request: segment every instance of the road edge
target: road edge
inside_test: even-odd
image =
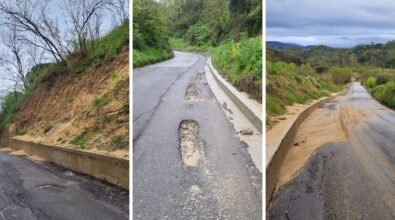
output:
[[[288,128],[281,140],[277,146],[275,146],[276,149],[274,153],[266,167],[266,204],[268,205],[271,198],[272,198],[279,175],[279,170],[288,150],[292,145],[298,129],[300,125],[310,114],[312,112],[316,109],[322,106],[327,102],[331,101],[337,97],[344,94],[348,92],[351,87],[352,83],[346,86],[348,87],[344,91],[332,96],[326,98],[320,101],[314,103],[302,111],[298,115],[292,123]]]
[[[17,150],[24,150],[27,154],[37,156],[47,161],[73,171],[83,173],[116,185],[125,189],[129,189],[129,159],[125,159],[81,150],[48,145],[20,140],[16,138],[2,136],[0,139],[1,149],[5,146]]]
[[[253,100],[249,98],[244,95],[224,79],[213,66],[211,61],[211,57],[208,57],[207,62],[208,65],[213,74],[214,78],[220,87],[237,106],[242,112],[261,133],[262,133],[262,114],[261,109],[255,108],[254,107]]]

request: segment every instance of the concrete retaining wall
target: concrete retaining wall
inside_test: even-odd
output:
[[[237,106],[242,112],[253,124],[262,134],[262,114],[258,114],[261,112],[261,109],[254,109],[252,105],[249,105],[248,101],[243,97],[242,97],[241,93],[220,76],[220,74],[216,71],[211,62],[211,58],[208,58],[208,63],[211,70],[214,76],[214,78],[222,89]]]
[[[300,125],[309,115],[312,112],[316,109],[322,106],[327,102],[332,100],[341,94],[336,95],[322,100],[312,105],[301,112],[290,128],[282,139],[277,149],[266,168],[266,204],[268,204],[274,192],[277,180],[278,180],[280,168],[289,148],[293,145],[293,142],[297,132]]]
[[[109,182],[119,186],[125,189],[129,189],[129,160],[127,159],[116,158],[109,156],[73,149],[51,146],[19,140],[14,138],[2,137],[1,140],[2,147],[9,147],[16,150],[23,150],[28,154],[34,155],[43,158],[45,160],[74,171],[84,173]]]

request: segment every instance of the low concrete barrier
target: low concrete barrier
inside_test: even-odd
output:
[[[338,96],[347,92],[350,87],[350,85],[344,93],[340,93],[331,97],[329,97],[313,104],[301,112],[285,134],[278,146],[270,161],[266,167],[266,204],[268,204],[274,192],[275,188],[279,175],[280,168],[283,161],[289,149],[292,145],[298,129],[300,125],[310,114],[312,112],[316,109],[322,106],[327,102],[332,100]]]
[[[262,115],[261,110],[260,108],[256,108],[253,104],[248,102],[250,101],[245,97],[244,98],[241,92],[240,92],[236,89],[221,76],[213,66],[211,62],[211,57],[209,57],[207,62],[213,74],[215,79],[219,85],[222,89],[237,106],[242,112],[253,124],[262,134]]]
[[[50,146],[42,144],[29,142],[7,137],[1,137],[1,141],[2,147],[9,147],[16,150],[23,150],[28,154],[37,156],[45,160],[74,171],[84,173],[109,182],[119,186],[125,189],[129,189],[129,160],[127,159],[117,158],[109,156],[73,149],[54,146]]]

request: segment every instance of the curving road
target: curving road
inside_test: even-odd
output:
[[[79,175],[54,165],[43,162],[34,162],[23,157],[13,156],[0,151],[0,220],[51,220],[55,219],[64,220],[114,220],[129,219],[128,208],[129,210],[129,194],[127,190],[123,190],[112,186],[84,175]]]
[[[346,140],[337,142],[334,140],[321,146],[306,162],[302,168],[294,175],[292,180],[282,186],[272,199],[267,211],[268,219],[290,219],[294,220],[317,219],[365,219],[386,220],[395,219],[395,112],[385,107],[372,98],[368,92],[359,83],[354,83],[346,94],[325,105],[322,109],[318,109],[319,115],[313,120],[323,120],[327,117],[337,118],[336,123],[346,135]],[[298,132],[306,134],[311,131],[303,131],[303,124]],[[304,123],[309,123],[309,117]]]
[[[180,52],[175,52],[175,57],[170,60],[141,68],[135,69],[133,75],[133,140],[134,144],[133,153],[133,219],[255,219],[262,219],[261,188],[261,175],[254,166],[245,148],[238,138],[209,87],[204,73],[205,57],[196,54]],[[183,128],[180,124],[185,120],[193,120],[198,127],[197,138],[200,144],[199,159],[185,162],[180,149],[179,129]],[[186,98],[188,88],[192,89],[189,94],[192,98]],[[193,137],[185,134],[185,138]]]

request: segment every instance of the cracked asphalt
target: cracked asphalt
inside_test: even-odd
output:
[[[343,123],[348,136],[348,140],[339,142],[331,142],[323,145],[311,156],[291,181],[281,187],[272,199],[267,212],[268,219],[290,219],[294,220],[315,219],[329,219],[333,220],[352,219],[365,219],[386,220],[395,219],[395,112],[382,105],[372,98],[368,92],[360,84],[354,83],[346,94],[337,98],[324,106],[323,112],[338,111],[341,117],[339,123]],[[324,113],[321,117],[326,117]]]
[[[81,174],[77,174],[54,165],[43,162],[34,162],[25,158],[10,155],[0,151],[0,219],[9,220],[32,220],[36,219],[49,220],[55,219],[60,220],[93,220],[128,219],[129,197],[128,191],[109,185],[103,182]],[[48,187],[46,191],[44,186]]]
[[[134,144],[133,153],[133,219],[262,219],[262,178],[261,174],[254,165],[244,145],[237,136],[232,125],[227,119],[209,87],[204,72],[206,58],[201,55],[176,51],[173,59],[133,70],[133,140]],[[203,150],[202,157],[196,166],[190,166],[182,162],[178,132],[180,124],[183,120],[192,120],[197,122],[199,126],[198,135],[203,144]],[[198,92],[195,100],[187,100],[185,96],[187,88],[193,82]]]

